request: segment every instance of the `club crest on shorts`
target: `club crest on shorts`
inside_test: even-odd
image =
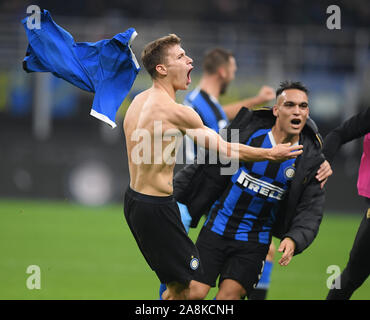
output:
[[[284,174],[286,179],[289,180],[293,178],[295,174],[295,168],[292,166],[287,167],[284,171]]]
[[[192,257],[192,258],[190,262],[190,267],[192,270],[196,270],[199,266],[199,260],[196,258]]]
[[[222,118],[219,122],[218,120],[218,125],[219,129],[225,128],[227,124],[227,121],[223,119]]]

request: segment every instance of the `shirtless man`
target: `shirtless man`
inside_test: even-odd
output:
[[[142,59],[145,68],[151,76],[153,83],[152,87],[136,96],[126,114],[124,122],[130,177],[130,184],[126,190],[124,202],[124,211],[127,222],[144,257],[161,282],[167,284],[167,289],[163,295],[163,299],[187,299],[189,294],[189,284],[196,272],[202,272],[198,251],[188,236],[181,221],[179,209],[173,196],[173,171],[175,163],[173,155],[179,146],[180,134],[186,134],[202,147],[219,152],[221,156],[243,161],[283,161],[294,158],[302,153],[302,146],[290,146],[290,144],[280,144],[268,149],[252,147],[235,143],[228,143],[212,130],[204,126],[200,117],[193,109],[176,103],[175,96],[177,90],[186,90],[191,82],[190,73],[193,68],[191,59],[185,53],[177,36],[171,34],[148,44],[143,50]]]

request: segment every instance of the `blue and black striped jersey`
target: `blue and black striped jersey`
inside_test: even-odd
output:
[[[242,163],[239,169],[232,177],[226,189],[221,197],[216,201],[211,210],[205,223],[206,228],[227,238],[244,241],[257,242],[267,244],[271,242],[271,229],[276,217],[280,200],[284,198],[291,181],[295,173],[295,158],[281,163],[265,161],[261,162],[248,162]],[[252,134],[246,144],[254,147],[271,148],[276,144],[274,138],[270,129],[261,129]]]
[[[229,121],[222,107],[216,99],[204,91],[199,89],[195,89],[185,96],[184,104],[189,106],[193,108],[199,115],[203,121],[204,125],[212,129],[218,133],[220,129],[224,128],[228,123]]]

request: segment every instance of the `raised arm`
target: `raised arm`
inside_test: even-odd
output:
[[[213,151],[218,151],[221,156],[227,157],[236,160],[247,161],[263,161],[267,160],[272,161],[286,161],[284,160],[295,158],[301,154],[303,146],[290,146],[290,144],[279,144],[271,148],[256,148],[237,143],[230,143],[225,141],[221,136],[205,126],[197,113],[192,109],[188,107],[180,105],[176,105],[174,109],[172,122],[185,134],[186,134],[196,142],[200,146]]]
[[[275,99],[275,90],[272,88],[267,86],[263,86],[259,91],[258,95],[254,96],[255,97],[248,98],[232,103],[223,106],[223,109],[229,120],[233,120],[242,107],[251,108],[258,105],[265,103],[266,103],[271,100]]]

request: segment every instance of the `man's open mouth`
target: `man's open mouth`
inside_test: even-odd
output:
[[[299,125],[301,122],[301,120],[299,119],[292,119],[291,122],[291,124],[295,125]]]
[[[193,69],[192,67],[188,72],[187,75],[187,83],[190,84],[191,82],[191,78],[190,74]]]

